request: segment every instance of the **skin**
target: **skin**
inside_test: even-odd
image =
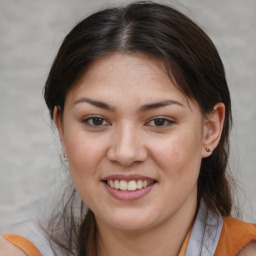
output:
[[[8,256],[6,255],[13,256],[24,256],[28,255],[2,237],[0,237],[0,256]],[[247,245],[237,256],[254,256],[256,252],[256,244],[255,242]]]
[[[167,255],[177,255],[182,243],[195,215],[197,204],[197,181],[202,158],[211,155],[204,149],[207,147],[213,149],[217,146],[221,133],[224,117],[224,105],[220,103],[216,105],[212,113],[204,118],[197,104],[184,96],[170,80],[161,62],[142,55],[113,54],[102,58],[96,61],[67,95],[62,119],[56,106],[54,116],[56,125],[59,130],[63,151],[67,155],[72,179],[75,186],[82,199],[94,213],[99,231],[99,247],[100,255]],[[106,176],[115,174],[128,175],[143,175],[154,180],[155,184],[147,195],[137,200],[126,202],[112,197],[107,191],[102,181]],[[92,115],[101,119],[91,119]],[[163,123],[159,126],[159,119]]]
[[[23,252],[23,251],[12,244],[3,237],[0,236],[0,256],[24,256],[28,255]]]
[[[241,251],[237,256],[252,256],[256,255],[256,242],[251,242],[253,243],[250,243],[242,250]]]
[[[62,118],[57,106],[54,115],[55,122],[60,134],[63,151],[67,155],[72,179],[77,190],[83,200],[95,214],[98,230],[98,248],[100,256],[137,255],[147,255],[174,256],[178,255],[179,250],[196,213],[197,199],[197,180],[202,157],[207,157],[212,153],[206,151],[206,146],[212,150],[217,146],[221,134],[223,123],[225,106],[221,103],[216,104],[212,112],[203,117],[197,104],[184,96],[170,81],[161,62],[142,55],[129,55],[113,54],[96,61],[78,83],[67,95]],[[155,180],[155,184],[148,194],[137,200],[129,201],[124,201],[114,198],[108,193],[102,180],[106,176],[115,174],[129,175],[134,174],[147,176]],[[0,255],[22,256],[26,254],[0,236]],[[255,244],[249,244],[238,256],[251,256],[255,254]],[[92,115],[100,116],[101,119],[87,119]],[[165,102],[156,107],[156,102]]]

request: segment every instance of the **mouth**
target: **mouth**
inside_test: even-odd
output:
[[[116,174],[117,175],[112,175],[105,177],[104,177],[102,181],[106,190],[111,196],[120,201],[126,201],[126,202],[138,200],[151,193],[157,182],[155,179],[141,175],[135,174],[130,175],[126,175]]]
[[[126,181],[128,180],[111,179],[107,179],[109,180],[104,180],[104,181],[107,185],[113,189],[118,190],[130,192],[141,190],[150,186],[154,183],[157,182],[151,179],[137,179]]]

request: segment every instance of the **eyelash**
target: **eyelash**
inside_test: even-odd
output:
[[[101,127],[110,125],[110,123],[104,118],[100,116],[89,116],[83,120],[83,123],[90,127],[100,128]],[[175,123],[174,121],[164,117],[156,117],[151,119],[144,125],[147,126],[158,127],[160,128],[169,126]],[[100,122],[97,124],[93,123],[95,122]],[[157,123],[158,121],[158,125]]]
[[[82,121],[82,122],[88,126],[90,127],[101,128],[99,127],[110,125],[110,123],[109,122],[105,120],[106,119],[100,116],[90,116],[86,118]],[[98,124],[92,123],[95,121],[100,121],[100,124]]]
[[[146,126],[151,126],[158,127],[160,128],[169,126],[175,123],[174,121],[164,117],[155,117],[157,118],[153,118],[149,120],[146,124]],[[159,122],[159,120],[161,124],[159,125],[156,124],[156,122]],[[155,124],[150,124],[152,122]]]

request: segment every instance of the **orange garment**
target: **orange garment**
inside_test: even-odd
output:
[[[185,238],[179,253],[178,256],[185,256],[186,251],[190,236],[192,228],[192,226],[191,226]]]
[[[256,227],[252,224],[243,222],[239,220],[232,217],[223,217],[223,225],[216,251],[215,252],[214,256],[234,256],[238,254],[241,249],[245,247],[248,243],[252,242],[256,242]]]
[[[246,223],[232,217],[223,217],[223,225],[219,240],[216,251],[215,250],[214,256],[236,256],[242,248],[246,246],[249,242],[256,242],[256,229],[254,225],[249,223]],[[28,240],[20,236],[16,235],[9,234],[5,234],[4,237],[9,241],[19,248],[23,250],[28,256],[42,256],[38,249],[35,246],[35,245]],[[191,227],[184,241],[178,256],[185,256],[186,250],[188,244],[191,231]]]
[[[13,244],[24,251],[28,256],[42,256],[38,249],[35,246],[35,245],[28,240],[21,236],[12,234],[6,234],[2,236],[4,237]],[[185,256],[186,250],[190,235],[191,231],[191,227],[189,231],[187,234],[183,243],[180,251],[178,255],[179,256]]]
[[[2,236],[16,246],[22,250],[29,256],[42,256],[40,252],[35,246],[34,244],[25,238],[21,236],[12,234],[6,234]]]

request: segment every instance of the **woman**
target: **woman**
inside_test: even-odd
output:
[[[61,255],[187,255],[256,255],[256,230],[254,226],[230,217],[232,207],[231,180],[226,171],[229,149],[229,134],[231,123],[231,103],[223,66],[215,46],[204,32],[188,18],[170,7],[149,2],[139,2],[123,7],[104,10],[94,14],[79,23],[66,37],[55,59],[45,86],[45,100],[59,133],[64,157],[68,163],[73,184],[75,189],[61,213],[53,218],[47,230],[50,244],[45,246],[38,230],[38,237],[27,236],[34,243],[14,235],[6,235],[1,240],[1,250],[7,255]]]

